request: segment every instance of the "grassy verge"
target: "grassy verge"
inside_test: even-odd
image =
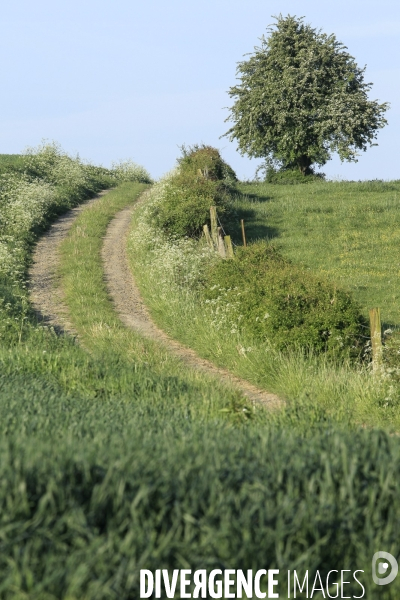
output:
[[[188,240],[180,242],[172,241],[150,226],[148,210],[145,206],[135,213],[129,245],[132,269],[145,299],[157,323],[170,334],[195,349],[201,355],[251,381],[284,396],[289,401],[289,409],[311,423],[324,418],[344,423],[356,423],[371,426],[400,427],[397,389],[385,379],[372,377],[368,367],[328,361],[322,356],[307,356],[299,352],[278,353],[271,347],[231,328],[224,312],[224,306],[207,304],[189,282],[201,279],[205,261],[213,260],[201,243]]]

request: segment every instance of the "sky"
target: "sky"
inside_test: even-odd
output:
[[[155,179],[170,170],[180,154],[179,146],[203,143],[218,147],[223,157],[235,170],[240,179],[252,179],[260,160],[243,157],[237,151],[235,143],[219,137],[230,127],[225,121],[232,101],[226,92],[236,83],[236,65],[246,54],[252,52],[276,14],[303,16],[307,22],[329,34],[334,33],[361,67],[367,66],[365,80],[374,83],[369,98],[390,102],[391,107],[386,116],[390,124],[378,133],[378,145],[361,154],[358,163],[342,163],[336,156],[322,168],[329,179],[400,179],[398,144],[400,136],[400,3],[393,0],[338,0],[329,3],[313,0],[205,0],[198,4],[187,0],[31,0],[14,0],[3,4],[0,36],[1,126],[0,153],[19,153],[29,146],[37,146],[43,139],[56,141],[69,153],[108,167],[112,162],[129,158],[146,167]]]

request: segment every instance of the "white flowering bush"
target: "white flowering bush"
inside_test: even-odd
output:
[[[25,239],[29,232],[36,227],[42,225],[46,220],[48,211],[59,201],[56,187],[53,185],[40,180],[31,181],[24,176],[19,179],[15,178],[6,180],[2,192],[0,203],[1,208],[0,227],[3,234],[7,234],[9,240],[11,235],[16,239]]]
[[[241,309],[241,303],[240,298],[242,293],[237,287],[231,288],[226,288],[220,285],[215,284],[209,288],[214,297],[208,298],[202,300],[208,310],[211,324],[216,331],[224,330],[228,331],[232,334],[238,334],[240,330],[240,326],[243,319],[243,315]]]
[[[29,250],[37,236],[54,216],[74,205],[103,188],[112,186],[115,182],[110,172],[105,169],[85,164],[78,158],[69,157],[56,143],[44,143],[36,148],[30,148],[14,162],[11,168],[4,166],[0,176],[0,338],[4,340],[8,335],[9,340],[20,340],[28,317],[29,307],[24,280],[29,259]]]
[[[89,164],[85,164],[78,156],[74,158],[70,156],[55,142],[49,143],[44,142],[37,147],[27,149],[25,155],[25,170],[30,179],[38,179],[57,187],[59,199],[70,202],[77,201],[89,196],[100,189],[111,186],[113,182],[112,173],[103,168],[95,167]]]
[[[111,167],[112,171],[112,175],[118,183],[119,182],[128,181],[142,183],[152,183],[152,179],[150,175],[146,169],[142,166],[129,159],[124,161],[113,162]]]
[[[44,143],[35,148],[28,148],[22,158],[22,165],[17,169],[4,171],[0,176],[0,276],[9,277],[14,281],[18,280],[25,269],[26,252],[29,244],[33,241],[35,233],[45,226],[49,218],[60,211],[74,205],[102,188],[112,185],[112,176],[104,169],[84,164],[78,157],[73,158],[68,155],[55,143]]]
[[[145,259],[148,266],[151,270],[152,276],[157,278],[157,285],[159,292],[170,299],[175,298],[183,290],[195,292],[204,277],[207,266],[210,262],[218,259],[215,252],[205,245],[200,244],[194,239],[167,235],[163,231],[152,224],[152,215],[154,211],[154,207],[162,202],[164,192],[171,173],[152,188],[149,200],[139,216],[135,227],[131,234],[130,240],[131,246],[135,247]]]
[[[10,273],[15,265],[14,258],[10,250],[6,241],[4,240],[0,240],[0,274],[5,274]]]

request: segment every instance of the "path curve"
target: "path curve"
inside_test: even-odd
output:
[[[104,190],[93,198],[68,211],[54,222],[49,229],[37,242],[32,257],[32,262],[29,271],[28,287],[32,306],[40,323],[45,326],[52,327],[58,333],[69,333],[77,338],[77,333],[69,320],[69,314],[59,282],[57,271],[60,260],[59,255],[59,246],[66,237],[74,221],[81,212],[94,203],[109,190]]]
[[[191,349],[170,338],[154,324],[144,304],[128,264],[126,245],[132,213],[145,198],[146,191],[139,201],[119,212],[108,226],[102,250],[102,257],[107,288],[117,313],[125,325],[136,330],[142,335],[165,345],[167,349],[184,362],[188,367],[199,370],[215,377],[236,388],[253,403],[261,404],[271,410],[284,404],[278,396],[260,389],[226,370],[217,367],[209,361],[201,358]],[[58,248],[66,237],[71,226],[80,213],[94,203],[108,191],[104,191],[92,199],[72,209],[58,219],[39,240],[35,247],[28,283],[31,303],[41,324],[52,328],[59,333],[67,333],[79,338],[69,318],[68,306],[66,306],[57,271],[60,260]]]
[[[136,330],[143,336],[164,344],[169,350],[189,367],[214,376],[228,384],[234,386],[253,403],[261,404],[270,409],[281,407],[284,402],[276,395],[265,391],[234,375],[227,370],[217,367],[209,361],[201,358],[191,349],[171,338],[153,322],[143,301],[129,266],[127,252],[127,240],[133,211],[146,198],[146,191],[134,205],[127,207],[115,215],[107,229],[102,250],[102,257],[107,288],[115,309],[122,322],[128,327]]]

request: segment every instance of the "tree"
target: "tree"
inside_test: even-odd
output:
[[[238,64],[237,73],[240,83],[229,90],[230,97],[236,100],[226,121],[233,121],[234,125],[224,134],[232,141],[236,139],[240,153],[255,157],[262,157],[288,168],[298,168],[304,174],[310,173],[313,163],[322,166],[330,159],[333,152],[337,152],[342,160],[357,161],[358,151],[374,145],[378,130],[388,123],[383,116],[390,105],[368,100],[368,93],[373,84],[364,82],[365,68],[359,68],[345,46],[336,39],[335,35],[328,35],[304,23],[302,18],[280,15],[275,25],[268,28],[270,35],[261,37],[261,47],[256,47],[249,59]]]

